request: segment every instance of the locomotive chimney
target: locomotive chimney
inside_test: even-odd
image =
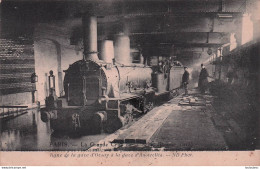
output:
[[[105,40],[101,42],[100,53],[100,59],[108,63],[112,63],[114,58],[114,50],[113,41],[111,40]]]
[[[84,14],[82,18],[83,32],[83,43],[84,47],[83,58],[85,60],[89,60],[98,61],[97,48],[97,17],[95,16],[91,16],[88,14]]]
[[[128,36],[123,34],[120,34],[116,36],[115,41],[114,54],[115,52],[115,60],[120,63],[125,65],[129,65],[133,62],[132,61],[130,54],[130,40]]]

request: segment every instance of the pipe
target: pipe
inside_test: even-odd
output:
[[[89,16],[88,14],[84,14],[82,18],[83,32],[83,41],[84,49],[83,56],[83,60],[89,60],[98,61],[97,48],[97,17],[95,16]]]

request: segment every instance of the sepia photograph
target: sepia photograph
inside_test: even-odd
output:
[[[245,157],[250,164],[250,157],[259,159],[260,137],[259,99],[260,27],[260,0],[58,0],[0,0],[0,156],[0,164],[11,164],[4,161],[16,153],[16,157],[37,159],[35,154],[42,153],[51,159],[75,160],[77,158],[88,161],[104,159],[104,163],[115,157],[135,161],[134,159],[150,159],[149,165],[154,165],[153,160],[180,159],[199,158],[198,153],[211,153],[221,157],[221,153],[248,153]],[[116,165],[118,161],[110,160],[112,165]],[[260,165],[255,160],[251,165]]]

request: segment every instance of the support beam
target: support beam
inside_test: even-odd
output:
[[[163,43],[178,44],[206,44],[204,45],[211,44],[225,44],[230,42],[230,33],[221,33],[197,32],[174,33],[170,32],[155,32],[153,33],[136,33],[130,34],[131,40],[132,38],[135,43],[140,43],[140,44],[152,42],[159,44]]]
[[[130,33],[137,32],[194,32],[230,32],[228,33],[235,32],[240,32],[239,27],[241,27],[241,19],[242,15],[239,17],[224,18],[213,16],[205,16],[195,17],[191,15],[187,17],[177,17],[169,16],[165,17],[161,16],[151,16],[141,17],[133,19],[125,19],[128,24],[128,29]],[[104,22],[105,18],[98,26],[99,31],[100,33],[105,32],[108,34],[113,34],[117,33],[118,25],[120,25],[122,21]]]
[[[79,2],[82,3],[78,6],[81,12],[85,12],[89,10],[88,6],[92,5],[96,14],[104,16],[111,15],[118,15],[127,14],[126,17],[134,17],[139,16],[145,14],[156,15],[161,13],[166,14],[175,14],[179,12],[192,12],[196,13],[205,12],[245,12],[245,8],[243,6],[245,0],[241,0],[229,1],[224,7],[224,3],[220,4],[220,0],[180,0],[168,1],[170,0],[164,1],[145,1],[141,0],[129,1],[128,0],[122,1],[115,1],[111,0],[113,1],[103,2],[103,0],[100,4],[97,0],[95,4],[90,2]]]

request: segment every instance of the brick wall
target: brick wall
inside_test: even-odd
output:
[[[33,42],[30,40],[24,38],[10,39],[5,38],[1,38],[0,41],[0,97],[1,105],[10,105],[25,104],[32,103],[32,96],[31,92],[36,90],[35,84],[31,83],[31,75],[35,70],[34,65],[34,57]]]

